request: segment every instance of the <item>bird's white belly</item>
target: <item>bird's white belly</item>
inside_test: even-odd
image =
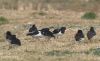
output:
[[[34,36],[40,37],[38,36],[42,36],[41,32],[39,31],[40,32],[36,35]]]
[[[81,41],[86,40],[83,38],[81,38]]]
[[[62,35],[61,31],[60,33],[59,31],[58,35]]]

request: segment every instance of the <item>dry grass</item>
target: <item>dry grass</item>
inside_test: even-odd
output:
[[[99,17],[92,21],[81,19],[81,17],[84,13],[85,12],[81,12],[71,11],[70,10],[64,11],[53,10],[51,11],[44,11],[42,12],[46,14],[44,15],[38,14],[41,13],[36,11],[28,12],[22,12],[14,11],[2,12],[1,10],[1,16],[4,16],[8,18],[9,20],[9,24],[5,24],[0,26],[0,29],[3,31],[0,31],[0,61],[33,61],[33,60],[36,61],[74,61],[100,61],[100,56],[97,56],[93,54],[86,54],[85,52],[89,51],[90,49],[99,47],[100,45],[100,37],[99,39],[100,34],[99,30],[100,30],[99,26],[100,22],[99,19],[100,21],[99,13],[97,14],[98,16]],[[26,30],[27,30],[24,26],[24,25],[29,23],[30,22],[36,24],[39,29],[43,27],[50,27],[54,26],[56,29],[56,27],[65,26],[67,27],[67,30],[65,34],[64,35],[57,39],[52,39],[49,41],[48,41],[44,39],[39,40],[35,39],[30,38],[32,37],[27,37],[26,34]],[[80,29],[84,30],[85,36],[90,26],[94,26],[96,29],[97,35],[93,40],[93,42],[89,42],[86,38],[85,41],[80,43],[75,42],[74,38],[74,34],[76,33],[78,29]],[[6,30],[10,30],[14,33],[12,34],[17,34],[17,36],[21,41],[22,42],[22,46],[20,47],[9,50],[7,50],[7,44],[8,43],[4,42],[4,33]],[[10,17],[9,15],[10,13]],[[55,52],[56,50],[56,54]],[[51,55],[48,55],[49,54]]]
[[[27,10],[31,9],[32,11],[32,9],[39,10],[37,9],[42,10],[43,9],[48,10],[49,5],[55,9],[61,10],[65,10],[69,9],[77,11],[89,11],[87,10],[92,11],[100,11],[100,6],[99,8],[100,3],[99,5],[100,1],[98,0],[76,0],[78,1],[72,0],[0,0],[0,9],[4,8],[3,9],[19,10],[23,10],[24,12],[24,9]]]

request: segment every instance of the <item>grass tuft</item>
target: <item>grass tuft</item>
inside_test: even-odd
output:
[[[96,50],[95,48],[93,54],[99,56],[100,56],[100,48],[97,48]]]
[[[8,23],[8,21],[5,17],[1,16],[0,19],[0,25]]]
[[[96,19],[97,16],[96,15],[94,12],[87,12],[80,18],[84,19],[88,19],[93,20],[91,19]]]
[[[90,50],[83,53],[87,54],[91,54],[95,55],[100,56],[100,48],[95,48],[97,49],[90,49]]]

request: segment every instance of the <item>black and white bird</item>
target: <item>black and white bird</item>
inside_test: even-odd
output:
[[[39,31],[35,25],[34,25],[29,29],[29,33],[28,31],[27,36],[32,36],[33,38],[36,37],[43,37],[43,36],[40,30]]]
[[[14,45],[21,46],[21,42],[17,37],[16,39],[16,35],[12,35],[10,31],[7,31],[6,34],[6,39],[11,46],[9,46],[9,48],[13,46],[11,45]]]
[[[65,33],[66,27],[60,27],[62,28],[54,29],[53,34],[57,36],[59,36]]]
[[[87,32],[87,36],[88,40],[91,40],[96,34],[96,30],[95,32],[94,27],[91,27],[89,31]]]
[[[51,37],[55,38],[54,34],[48,29],[50,28],[44,28],[40,30],[42,34],[43,35],[49,38],[53,38]]]
[[[35,31],[27,34],[27,37],[29,35],[33,37],[41,37],[39,38],[44,37],[49,37],[47,38],[55,37],[51,31],[50,32],[49,28],[44,28],[40,30],[35,30]]]
[[[76,42],[77,41],[81,41],[84,40],[84,35],[82,30],[78,30],[74,37],[75,37]]]
[[[29,33],[27,33],[27,36],[32,36],[33,38],[36,37],[43,37],[42,32],[40,30],[36,30],[36,31]]]

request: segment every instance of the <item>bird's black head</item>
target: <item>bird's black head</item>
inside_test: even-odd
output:
[[[34,23],[32,26],[32,27],[36,27]]]
[[[75,37],[78,41],[80,38],[84,38],[84,35],[82,30],[78,30],[78,31],[75,36]]]
[[[12,32],[8,31],[5,33],[6,39],[11,39],[12,34],[10,33]]]
[[[11,35],[11,33],[12,32],[8,31],[7,30],[6,35]]]
[[[61,29],[61,33],[65,33],[66,27],[61,27],[60,31]]]
[[[91,26],[90,31],[94,31],[94,27],[92,27]]]
[[[29,32],[32,32],[37,31],[37,27],[34,25],[36,24],[32,25],[32,26],[29,30]]]
[[[78,30],[78,33],[83,34],[82,30]]]

